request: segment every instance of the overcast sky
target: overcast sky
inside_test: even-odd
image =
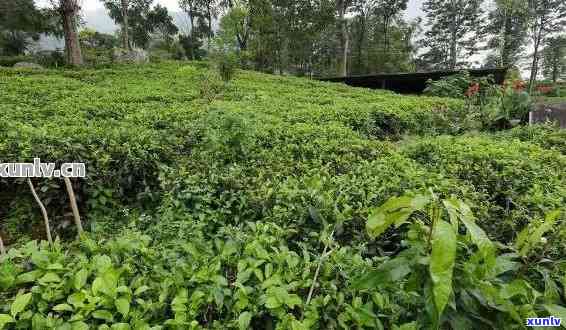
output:
[[[411,18],[422,15],[421,9],[423,0],[409,0],[409,3],[407,13],[406,12],[407,17]],[[85,11],[91,11],[103,8],[102,2],[98,0],[82,0],[82,6]],[[172,11],[179,11],[178,0],[157,0],[154,2],[165,6]],[[49,0],[39,0],[38,3],[45,4],[49,2]]]

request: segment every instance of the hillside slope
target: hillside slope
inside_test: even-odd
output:
[[[493,134],[469,132],[460,118],[466,107],[458,100],[406,96],[296,78],[241,72],[228,86],[218,81],[204,63],[166,63],[106,69],[73,71],[32,71],[0,70],[0,158],[3,162],[30,161],[33,157],[60,162],[78,161],[87,163],[87,179],[73,179],[81,211],[90,233],[82,244],[68,242],[63,250],[21,244],[30,238],[43,238],[41,216],[24,180],[0,178],[0,235],[14,247],[0,273],[0,322],[18,291],[33,293],[25,316],[16,316],[11,324],[24,327],[34,321],[47,327],[128,324],[137,329],[165,324],[172,328],[270,328],[287,329],[382,328],[425,329],[440,324],[445,328],[514,328],[533,315],[547,316],[548,307],[563,305],[565,270],[558,261],[565,255],[563,215],[556,220],[557,228],[546,235],[536,255],[519,258],[512,245],[520,231],[530,223],[536,223],[566,202],[566,181],[563,133],[544,126]],[[435,314],[430,282],[426,276],[428,246],[415,242],[428,213],[414,215],[414,224],[391,229],[378,239],[369,239],[365,229],[367,217],[391,197],[432,192],[440,198],[457,198],[469,204],[479,225],[499,245],[499,253],[483,260],[473,249],[461,248],[451,302],[441,316]],[[48,207],[54,233],[69,238],[75,235],[61,179],[36,179],[35,183]],[[531,265],[543,259],[557,262],[535,270]],[[377,270],[381,275],[368,282],[359,277]],[[76,304],[77,294],[85,296]]]

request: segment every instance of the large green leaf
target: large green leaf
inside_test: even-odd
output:
[[[52,308],[52,310],[60,312],[64,311],[68,311],[72,312],[74,310],[73,307],[67,304],[58,304]]]
[[[249,325],[251,321],[252,317],[252,314],[249,312],[244,312],[239,316],[238,321],[238,325],[240,330],[242,330],[249,329]]]
[[[50,283],[57,283],[61,282],[61,278],[55,273],[51,272],[47,273],[37,281],[42,285],[46,285]]]
[[[440,317],[449,299],[452,292],[452,282],[453,270],[455,262],[457,245],[457,236],[452,225],[445,221],[441,220],[437,220],[434,225],[432,236],[432,247],[431,258],[429,268],[430,274],[433,284],[433,293],[436,310]]]
[[[89,328],[89,326],[85,323],[81,321],[77,321],[77,322],[72,323],[72,330],[88,330]]]
[[[379,207],[371,210],[366,225],[366,229],[370,237],[375,238],[379,236],[393,224],[399,226],[405,222],[414,211],[422,210],[430,201],[429,197],[421,195],[418,195],[414,197],[404,196],[391,198]]]
[[[452,224],[457,223],[459,219],[464,225],[470,235],[472,242],[477,245],[479,249],[485,257],[494,248],[493,244],[485,232],[475,223],[475,219],[471,210],[468,205],[461,201],[456,199],[448,199],[443,201],[443,203],[449,214]],[[455,228],[457,231],[457,224]]]
[[[559,217],[561,213],[560,209],[555,211],[548,213],[543,221],[538,226],[531,224],[518,234],[517,239],[514,246],[518,249],[521,256],[525,256],[529,253],[532,248],[534,248],[542,242],[543,235],[552,229],[556,221]]]
[[[88,270],[84,269],[79,270],[74,276],[73,284],[75,289],[78,290],[80,290],[86,283],[88,276]]]
[[[112,322],[113,321],[113,317],[112,313],[106,310],[97,310],[92,313],[93,318],[100,319],[104,320],[108,322]]]
[[[125,317],[127,316],[130,310],[130,302],[128,299],[124,298],[121,298],[116,300],[115,305],[119,313],[120,313]]]
[[[380,264],[377,269],[366,272],[352,282],[352,286],[356,289],[371,289],[393,282],[400,280],[407,276],[411,271],[414,264],[414,260],[399,254],[396,258],[388,260]]]
[[[548,305],[544,305],[545,309],[549,312],[550,315],[561,319],[561,327],[566,328],[566,308],[562,306],[551,304],[546,304]]]
[[[25,293],[27,294],[18,295],[12,304],[10,310],[11,315],[14,317],[19,313],[25,310],[25,309],[31,300],[32,296],[32,293]]]
[[[5,326],[6,324],[14,322],[14,320],[12,317],[12,316],[5,314],[0,314],[0,330],[2,330]]]

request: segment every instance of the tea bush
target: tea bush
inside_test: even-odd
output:
[[[86,162],[87,178],[72,180],[87,233],[78,240],[71,239],[76,235],[62,179],[33,179],[50,216],[52,229],[62,240],[51,247],[37,241],[45,238],[40,213],[24,180],[0,178],[0,234],[9,249],[0,266],[0,329],[75,329],[200,329],[338,329],[521,328],[526,317],[564,314],[566,233],[562,209],[566,198],[565,156],[562,130],[537,126],[494,133],[477,133],[462,100],[432,97],[400,96],[389,92],[352,88],[343,85],[241,71],[227,85],[220,80],[214,66],[204,62],[166,62],[155,64],[75,70],[0,70],[0,161],[30,161],[36,156],[47,162]],[[430,236],[438,221],[449,221],[456,208],[444,208],[445,201],[452,201],[467,218],[452,221],[456,250],[445,307],[439,312],[432,284]],[[495,248],[478,253],[480,246],[470,235],[468,225],[473,220]],[[400,216],[405,219],[375,235],[366,225]],[[395,203],[427,195],[426,210]]]
[[[408,143],[404,147],[405,155],[424,165],[431,171],[438,172],[446,176],[457,178],[467,183],[478,193],[482,195],[481,200],[489,203],[486,209],[486,219],[498,219],[485,224],[492,235],[506,241],[512,239],[513,235],[534,217],[539,217],[550,211],[561,207],[566,201],[566,187],[562,169],[566,164],[566,158],[562,154],[527,143],[510,140],[495,141],[491,136],[481,135],[477,136],[449,137],[430,138]]]

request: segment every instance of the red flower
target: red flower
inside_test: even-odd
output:
[[[479,84],[477,83],[475,83],[471,85],[465,93],[466,98],[467,97],[471,97],[475,95],[479,92],[480,88]]]
[[[513,82],[513,86],[512,87],[515,92],[520,92],[524,91],[526,87],[526,83],[524,81],[520,80],[517,80]]]
[[[537,91],[542,94],[547,94],[551,92],[552,92],[553,88],[552,86],[537,86]]]

